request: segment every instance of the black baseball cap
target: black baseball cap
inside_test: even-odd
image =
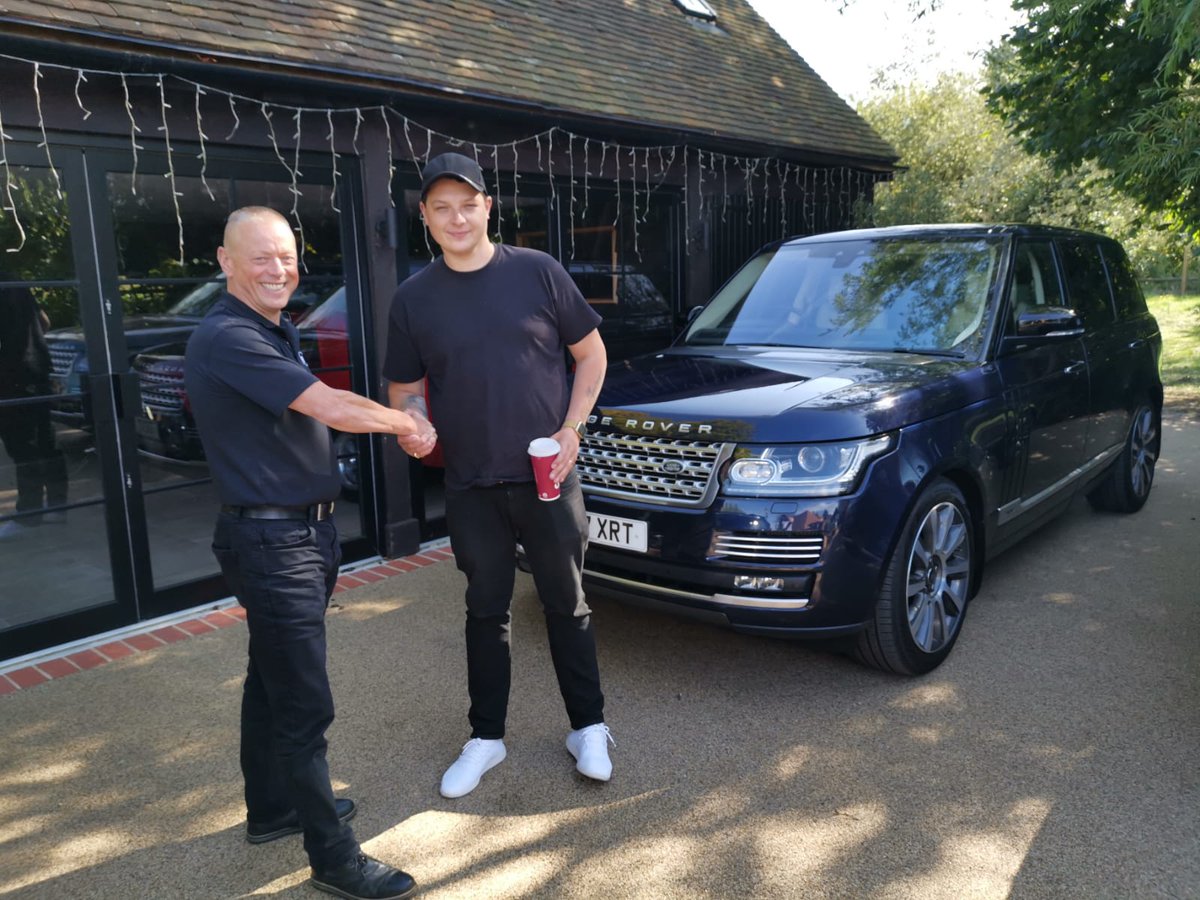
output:
[[[433,158],[426,165],[423,171],[421,196],[422,201],[435,181],[445,177],[456,178],[482,193],[487,193],[482,169],[476,161],[462,154],[447,152]]]

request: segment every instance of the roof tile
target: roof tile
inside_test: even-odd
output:
[[[670,0],[593,0],[587,4],[525,0],[327,0],[217,0],[164,4],[157,0],[0,0],[0,18],[31,25],[80,26],[116,40],[149,38],[217,57],[228,53],[286,65],[335,70],[373,81],[398,79],[437,91],[541,106],[550,113],[608,117],[626,122],[704,134],[720,139],[856,157],[888,164],[896,154],[786,43],[745,0],[708,0],[718,15],[715,27],[689,18]]]

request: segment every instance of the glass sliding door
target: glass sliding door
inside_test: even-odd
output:
[[[172,198],[166,157],[148,150],[140,154],[136,177],[124,151],[87,148],[55,149],[63,193],[29,146],[8,144],[20,217],[0,216],[0,250],[18,249],[0,254],[0,555],[6,585],[0,593],[0,660],[226,596],[227,592],[209,545],[218,502],[184,388],[182,362],[188,337],[225,289],[216,255],[228,212],[242,205],[265,205],[291,216],[293,193],[267,155],[261,160],[208,158],[204,180],[188,155],[174,156],[176,197]],[[330,171],[307,164],[296,205],[303,231],[301,283],[288,310],[301,331],[302,348],[317,377],[338,388],[366,384],[361,321],[356,303],[348,309],[342,249],[347,234],[331,202]],[[357,442],[337,434],[345,478],[336,516],[349,560],[374,551],[373,532],[361,511]]]

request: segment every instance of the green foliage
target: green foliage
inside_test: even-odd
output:
[[[1200,235],[1200,158],[1195,153],[1200,124],[1200,0],[1014,0],[1013,8],[1028,11],[1028,22],[1016,28],[988,58],[988,107],[1000,114],[1029,151],[1047,156],[1059,171],[1070,171],[1089,161],[1110,174],[1114,185],[1150,209],[1170,213],[1178,230]]]
[[[1162,377],[1168,401],[1200,407],[1200,294],[1184,297],[1168,295],[1148,296],[1147,302],[1158,323],[1163,336]]]
[[[896,148],[906,169],[891,183],[877,188],[875,206],[863,211],[863,222],[884,225],[930,222],[1026,222],[1079,228],[1108,234],[1122,241],[1143,278],[1176,273],[1179,269],[1184,242],[1170,230],[1168,217],[1148,212],[1114,186],[1110,177],[1094,162],[1082,162],[1065,171],[1056,171],[1051,163],[1025,150],[988,108],[976,86],[967,76],[944,76],[932,87],[913,85],[877,95],[858,110],[876,130]]]

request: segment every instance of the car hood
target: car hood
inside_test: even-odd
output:
[[[162,343],[177,335],[184,335],[195,329],[201,321],[200,317],[163,314],[143,314],[123,317],[122,323],[127,345],[130,349],[140,348]],[[69,326],[48,331],[46,335],[47,340],[56,341],[84,341],[84,335],[79,327]]]
[[[980,401],[996,388],[991,368],[974,361],[905,353],[723,347],[719,348],[675,348],[613,364],[608,371],[592,427],[660,437],[677,436],[719,440],[778,442],[837,440],[883,433]]]

